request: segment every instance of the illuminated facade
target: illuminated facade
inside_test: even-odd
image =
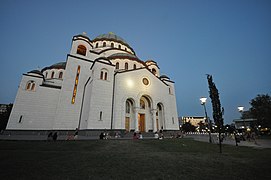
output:
[[[182,119],[182,124],[184,124],[188,122],[192,123],[190,124],[196,127],[198,127],[200,123],[207,124],[206,119],[205,117],[201,116],[186,116],[188,117],[184,117],[180,118]]]
[[[151,60],[143,61],[138,58],[135,52],[126,41],[112,33],[98,36],[92,40],[84,34],[73,36],[71,50],[67,57],[66,62],[61,62],[44,68],[40,71],[36,70],[23,74],[14,105],[7,127],[8,130],[73,130],[77,128],[84,130],[95,130],[108,129],[134,131],[142,131],[173,130],[179,130],[174,82],[164,75],[160,75],[160,69],[155,61]]]

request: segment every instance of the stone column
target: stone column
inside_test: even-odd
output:
[[[141,108],[135,107],[134,109],[135,115],[134,113],[135,117],[135,132],[138,132],[139,131],[138,127],[138,123],[139,121],[138,117],[139,109]]]
[[[153,128],[153,132],[155,132],[159,129],[157,129],[156,117],[157,109],[153,109],[151,110],[152,114]]]

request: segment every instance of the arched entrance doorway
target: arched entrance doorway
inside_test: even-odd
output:
[[[135,118],[134,111],[134,104],[135,104],[133,99],[130,98],[126,100],[125,113],[125,129],[126,131],[130,131],[131,129],[135,129],[134,124],[135,120],[134,116]]]
[[[151,106],[151,99],[147,96],[142,96],[140,99],[140,107],[138,113],[138,124],[137,122],[138,130],[141,132],[145,132],[151,129],[152,128],[151,113],[150,114]]]

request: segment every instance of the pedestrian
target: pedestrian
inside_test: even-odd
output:
[[[240,142],[239,138],[236,132],[234,132],[234,137],[236,145],[237,146],[238,146],[238,142]]]
[[[104,139],[104,133],[102,131],[99,136],[100,139]]]
[[[139,132],[139,139],[143,139],[143,136],[141,132]]]
[[[74,135],[74,140],[77,140],[78,138],[78,129],[76,128]]]
[[[47,137],[47,141],[49,141],[53,140],[53,134],[54,133],[50,132]]]
[[[136,132],[134,132],[133,137],[134,140],[138,139],[138,137]]]
[[[160,132],[159,137],[160,140],[164,139],[164,136],[162,132]]]
[[[53,135],[53,140],[56,141],[58,136],[58,133],[56,131]]]
[[[154,138],[157,139],[159,139],[159,134],[158,136],[157,130],[154,134]]]
[[[251,138],[254,142],[257,146],[256,136],[256,133],[253,131],[251,134]]]

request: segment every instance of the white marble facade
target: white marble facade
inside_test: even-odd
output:
[[[164,75],[160,75],[160,69],[157,63],[152,60],[142,61],[136,55],[135,51],[131,48],[127,42],[120,37],[112,33],[100,35],[92,40],[84,34],[73,36],[71,50],[67,57],[66,62],[61,62],[44,68],[40,71],[36,70],[23,74],[18,90],[14,104],[7,127],[8,130],[73,130],[77,128],[81,130],[99,130],[103,129],[144,131],[173,130],[179,129],[174,82],[168,77]]]

